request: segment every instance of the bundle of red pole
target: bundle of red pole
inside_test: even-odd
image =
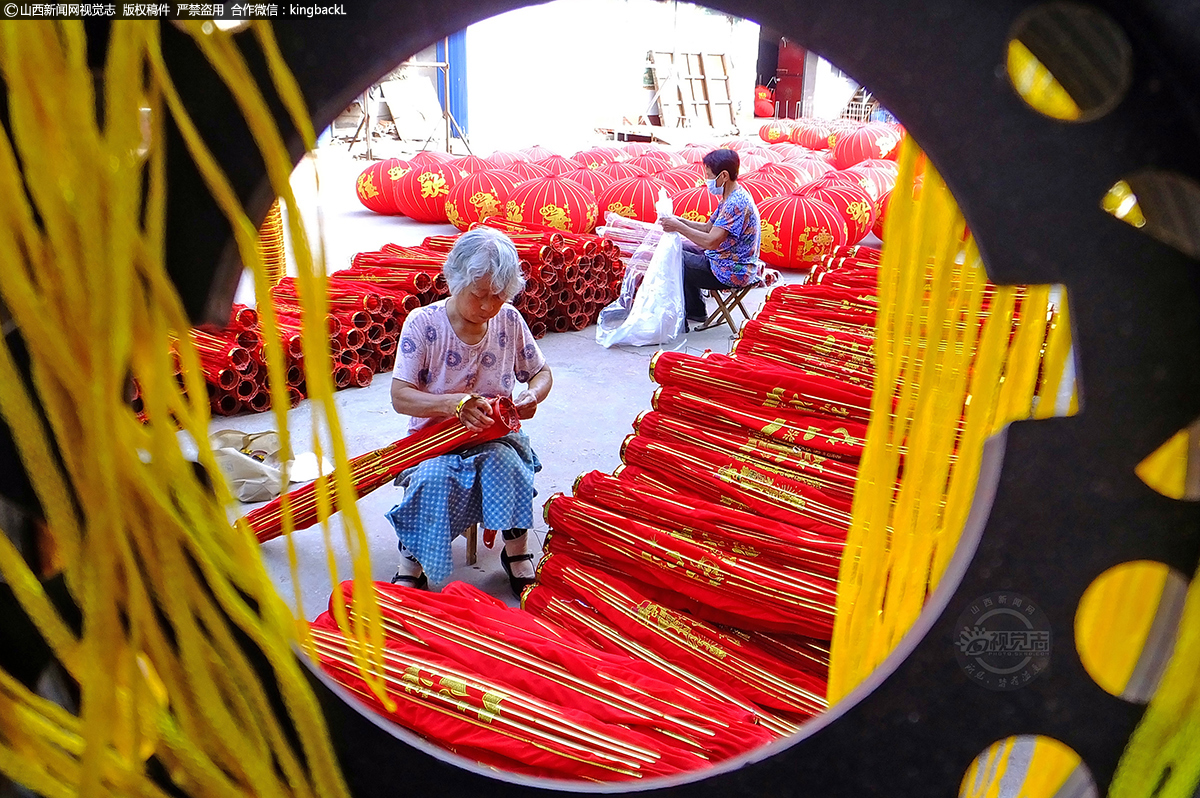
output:
[[[403,470],[426,460],[462,447],[496,439],[520,427],[514,404],[507,398],[492,399],[492,424],[481,432],[465,428],[457,418],[448,418],[379,449],[355,457],[348,464],[358,499],[392,479]],[[318,521],[318,489],[329,490],[332,513],[338,509],[336,494],[331,487],[326,487],[324,477],[286,493],[295,530],[307,529]],[[283,520],[282,513],[283,495],[247,514],[244,519],[261,543],[282,535]]]

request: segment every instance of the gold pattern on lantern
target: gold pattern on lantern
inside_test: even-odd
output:
[[[359,176],[358,181],[357,189],[359,196],[365,199],[370,199],[379,195],[378,189],[374,186],[372,176],[368,171]]]
[[[618,201],[612,203],[608,206],[607,211],[612,212],[627,218],[635,218],[635,210],[632,204],[624,205]]]
[[[802,259],[806,259],[809,255],[827,250],[834,242],[834,238],[828,229],[821,227],[806,226],[803,233],[797,238],[797,253]]]
[[[860,201],[856,202],[852,202],[847,206],[847,211],[852,220],[860,224],[866,225],[870,218],[870,205],[865,202]]]
[[[889,130],[876,138],[875,143],[882,157],[886,156],[899,144],[900,136],[896,132]]]
[[[510,200],[506,204],[505,209],[507,220],[518,222],[523,222],[523,214],[521,206],[514,200]]]
[[[394,181],[398,180],[412,170],[411,167],[392,166],[388,171],[389,178]]]
[[[547,205],[540,208],[539,212],[547,226],[566,231],[570,229],[570,219],[566,209],[555,205]]]
[[[469,198],[469,202],[476,208],[481,219],[496,215],[500,212],[500,203],[498,197],[491,193],[483,191],[478,191]]]
[[[779,239],[776,226],[765,220],[760,220],[760,248],[761,252],[782,257],[783,253],[779,246]]]
[[[430,198],[448,194],[449,190],[445,178],[440,174],[433,172],[425,172],[420,175],[418,179],[421,185],[421,197]]]
[[[836,143],[836,133],[830,133],[827,138],[827,141],[830,148],[834,147]]]
[[[466,228],[468,223],[459,213],[457,205],[449,202],[446,205],[446,212],[448,221],[457,228],[461,230]]]
[[[688,210],[681,214],[680,218],[698,222],[704,222],[708,219],[697,211],[693,210]]]

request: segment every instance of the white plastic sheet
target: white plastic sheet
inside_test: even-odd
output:
[[[636,345],[654,345],[670,343],[682,333],[685,327],[685,316],[682,274],[682,240],[678,233],[664,233],[653,243],[648,239],[630,261],[636,263],[644,259],[643,247],[652,247],[652,253],[644,272],[628,271],[619,299],[601,310],[597,324],[597,342],[606,348],[617,344]]]

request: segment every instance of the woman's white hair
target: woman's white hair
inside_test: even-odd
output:
[[[459,237],[448,256],[443,269],[450,294],[457,294],[479,281],[491,286],[494,292],[504,294],[509,301],[524,288],[524,279],[521,273],[518,255],[514,244],[506,235],[494,229],[480,226],[465,233]]]

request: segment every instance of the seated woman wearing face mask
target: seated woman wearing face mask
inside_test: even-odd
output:
[[[666,232],[679,232],[685,239],[683,251],[685,309],[688,320],[703,323],[707,318],[707,310],[700,289],[717,289],[749,285],[761,279],[761,266],[758,260],[760,240],[760,220],[758,211],[750,194],[738,185],[739,158],[735,150],[717,149],[703,157],[708,190],[721,198],[718,208],[704,224],[672,216],[661,218],[659,222]]]

